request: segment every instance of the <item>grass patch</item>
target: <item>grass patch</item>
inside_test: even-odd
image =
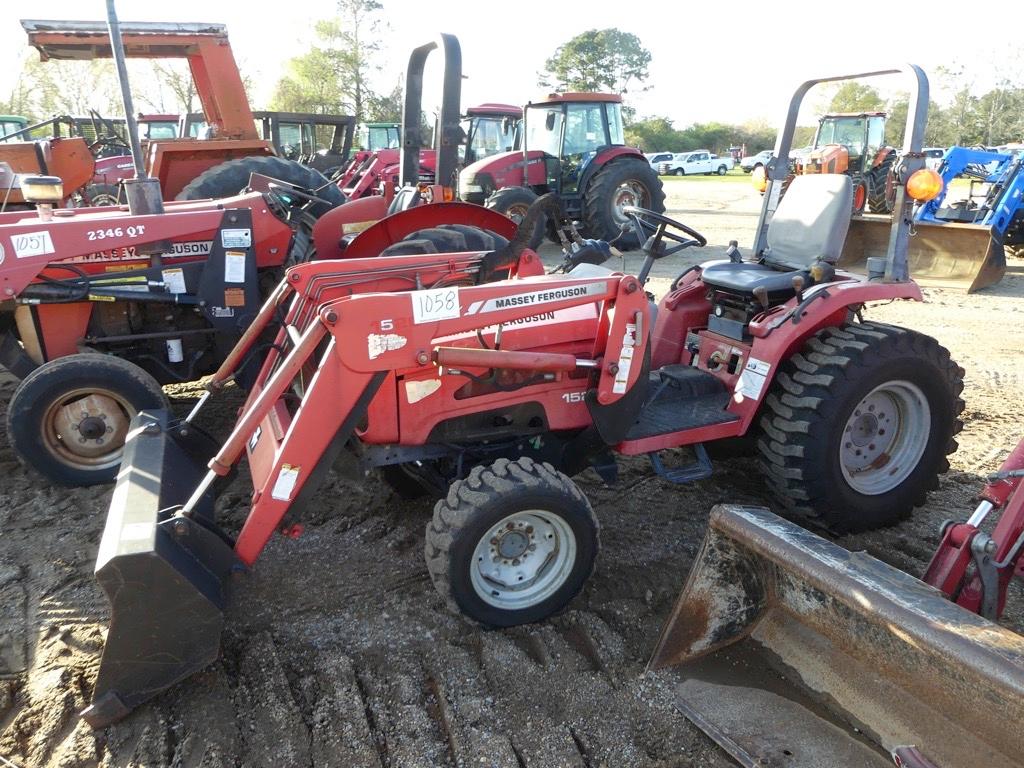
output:
[[[738,168],[734,168],[724,176],[718,176],[716,173],[709,176],[703,174],[682,176],[660,176],[659,178],[666,183],[679,183],[710,182],[715,181],[729,183],[735,183],[740,182],[751,183],[751,175],[744,172]]]

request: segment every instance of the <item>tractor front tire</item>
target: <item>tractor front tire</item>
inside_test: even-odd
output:
[[[955,437],[961,430],[963,371],[935,339],[903,328],[875,323],[853,323],[821,330],[781,366],[764,404],[760,425],[763,434],[758,442],[762,467],[770,489],[789,513],[835,533],[857,532],[892,525],[908,517],[915,507],[925,503],[927,492],[938,487],[938,476],[949,469],[947,456],[957,449]]]
[[[580,591],[593,571],[599,549],[599,524],[588,501],[572,480],[549,465],[523,457],[516,460],[500,459],[490,465],[475,467],[464,480],[453,482],[446,497],[438,501],[426,533],[425,550],[426,564],[435,587],[450,608],[487,627],[507,627],[541,620],[563,609]]]
[[[389,246],[381,252],[381,256],[414,255],[438,253],[460,253],[482,251],[492,251],[508,245],[508,239],[491,231],[474,226],[459,224],[442,224],[435,227],[414,231],[400,241]]]
[[[665,213],[665,195],[661,180],[646,161],[632,157],[627,157],[609,163],[594,174],[584,195],[584,222],[585,236],[613,242],[623,251],[640,247],[639,234],[632,230],[624,232],[621,225],[633,225],[632,221],[621,209],[628,204],[660,213]]]
[[[339,188],[318,171],[294,161],[274,156],[250,156],[227,161],[206,170],[186,185],[176,196],[177,200],[217,199],[238,195],[248,187],[251,173],[258,173],[302,188],[327,202],[314,204],[308,209],[317,217],[347,200]]]
[[[485,203],[485,207],[506,216],[519,225],[525,216],[529,208],[539,197],[531,189],[524,187],[505,187],[496,191],[488,197]],[[535,250],[543,241],[545,234],[546,219],[539,219],[528,242],[528,247]]]
[[[9,440],[20,461],[56,484],[74,487],[113,482],[118,472],[130,421],[142,409],[169,409],[169,403],[160,385],[150,374],[131,362],[105,354],[85,353],[60,358],[43,364],[26,377],[17,388],[8,405],[7,426]]]

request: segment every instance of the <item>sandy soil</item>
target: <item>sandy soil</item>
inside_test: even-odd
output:
[[[542,625],[484,632],[445,612],[422,563],[423,533],[432,504],[402,501],[374,479],[358,485],[332,475],[312,505],[299,540],[274,539],[253,572],[235,588],[221,660],[103,733],[94,733],[75,716],[89,698],[105,630],[108,608],[91,574],[111,488],[68,490],[50,488],[19,466],[0,435],[0,653],[10,665],[23,653],[28,672],[0,680],[0,756],[17,766],[471,766],[551,767],[728,766],[729,759],[673,709],[664,680],[642,669],[702,537],[708,511],[718,501],[770,504],[748,457],[721,462],[711,480],[675,487],[655,478],[642,460],[623,461],[621,484],[609,489],[588,473],[579,478],[601,521],[603,548],[597,573],[568,611]],[[912,327],[937,337],[967,371],[965,427],[951,470],[924,509],[898,528],[838,540],[919,575],[930,556],[941,520],[965,514],[985,472],[994,469],[1021,435],[1014,407],[1024,399],[1024,278],[1019,270],[999,285],[973,297],[930,289],[925,305],[903,303],[871,308],[867,317]],[[669,213],[708,235],[712,246],[657,268],[654,289],[661,292],[685,263],[719,255],[730,238],[749,245],[760,201],[747,185],[671,180]],[[204,413],[204,426],[224,435],[239,399],[228,397]],[[246,482],[240,477],[222,500],[229,521],[240,521],[245,512]],[[177,407],[185,411],[199,394],[198,386],[171,391]],[[1021,631],[1020,591],[1006,623]]]

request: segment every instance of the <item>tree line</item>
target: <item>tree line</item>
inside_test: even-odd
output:
[[[268,107],[275,110],[327,114],[350,114],[362,121],[400,121],[402,104],[402,82],[383,87],[379,85],[388,26],[379,0],[338,0],[336,17],[315,22],[310,50],[285,62],[284,71],[276,83]],[[638,116],[628,103],[631,94],[645,91],[651,55],[636,35],[615,29],[593,29],[580,33],[556,48],[536,77],[538,86],[559,91],[602,91],[623,94],[627,142],[646,151],[685,151],[704,148],[720,153],[739,145],[751,153],[774,146],[776,128],[761,120],[738,124],[702,122],[678,129],[667,116]],[[945,104],[930,103],[925,143],[929,146],[992,146],[1024,140],[1024,76],[1002,76],[995,86],[981,93],[962,67],[940,67],[932,81],[943,84],[949,96]],[[38,119],[58,114],[84,115],[91,108],[110,115],[121,114],[120,98],[110,60],[83,62],[52,61],[42,64],[34,55],[25,61],[22,74],[6,100],[0,100],[0,111]],[[194,88],[185,62],[148,62],[131,60],[129,64],[137,108],[159,112],[190,112],[199,108]],[[888,111],[887,142],[900,145],[907,111],[906,94],[886,99],[874,88],[854,81],[828,90],[819,112]],[[811,143],[815,126],[800,126],[793,144],[797,147]]]

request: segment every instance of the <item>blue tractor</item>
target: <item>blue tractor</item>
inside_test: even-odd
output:
[[[953,147],[946,152],[938,171],[943,181],[943,191],[937,198],[916,208],[914,214],[914,233],[908,251],[908,258],[916,280],[926,285],[975,291],[998,282],[1006,272],[1007,256],[1024,256],[1024,151],[1000,152]],[[849,253],[845,251],[838,265],[853,272],[866,270],[869,257],[884,254],[888,239],[888,219],[876,216],[854,216],[847,241]],[[965,188],[950,183],[962,176],[971,180],[965,196],[961,192]]]
[[[990,227],[993,241],[999,241],[1013,256],[1024,249],[1024,175],[1021,171],[1024,160],[1024,150],[1001,152],[952,147],[944,155],[939,171],[944,185],[943,194],[921,206],[915,214],[915,221],[938,223],[956,222]],[[970,190],[966,199],[959,199],[946,204],[951,182],[958,177],[970,178]]]

